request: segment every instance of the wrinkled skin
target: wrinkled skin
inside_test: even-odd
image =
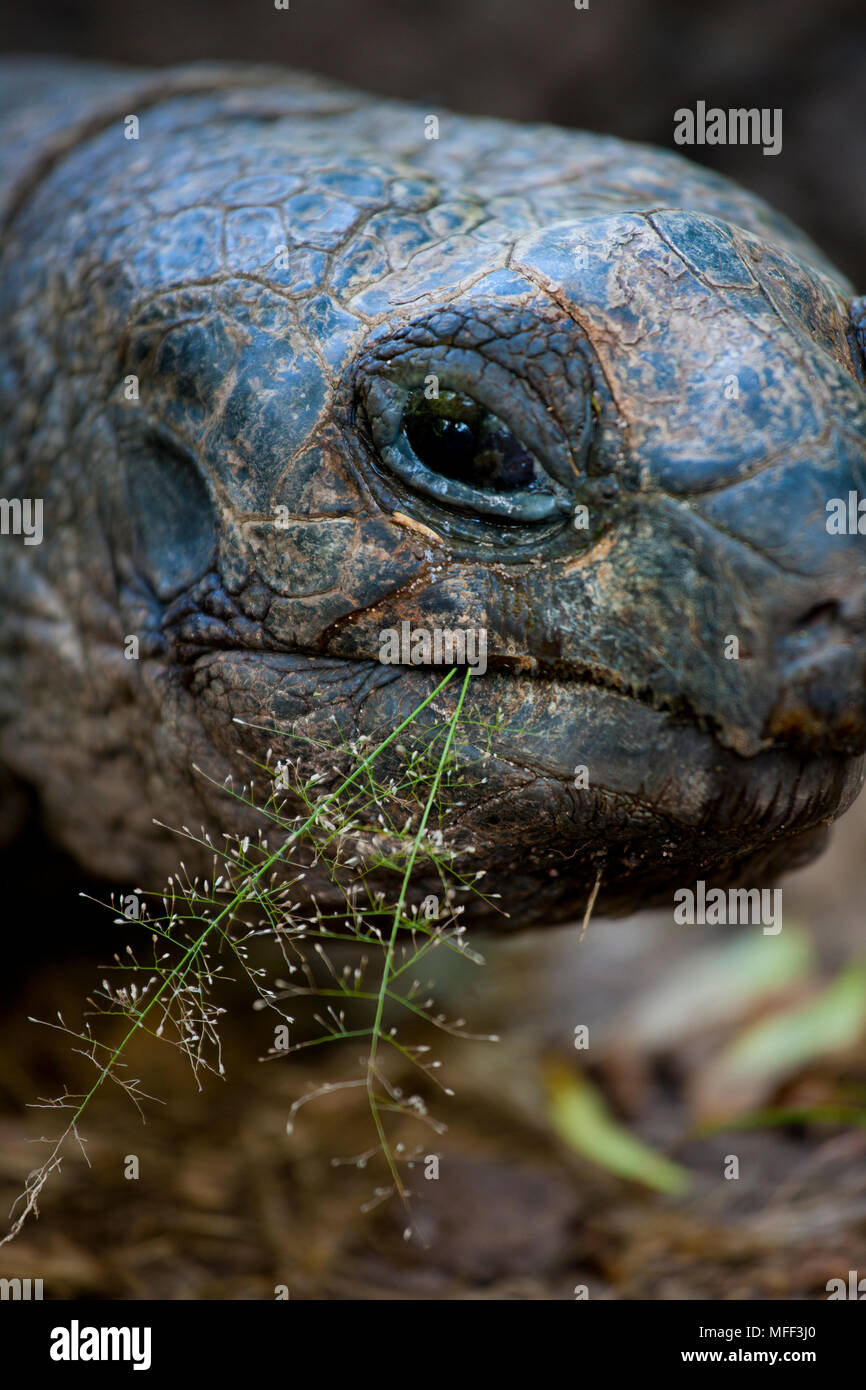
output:
[[[63,65],[45,77],[26,63],[15,68],[4,128],[13,153],[2,257],[4,497],[44,498],[44,543],[0,539],[4,617],[0,657],[0,760],[16,780],[35,788],[45,825],[92,871],[154,887],[177,864],[178,840],[152,822],[244,831],[248,824],[218,786],[295,733],[324,740],[390,731],[443,676],[440,668],[381,665],[379,632],[397,626],[487,629],[488,673],[471,678],[466,705],[475,722],[502,718],[481,785],[443,827],[507,896],[512,925],[575,916],[601,871],[601,911],[661,900],[697,877],[755,885],[810,856],[860,787],[866,732],[866,572],[863,536],[827,534],[826,501],[866,489],[866,425],[861,302],[805,236],[753,196],[676,156],[604,137],[440,114],[439,139],[426,140],[423,109],[362,97],[297,75],[219,67],[146,74]],[[430,377],[489,411],[536,462],[542,491],[455,487],[413,459],[401,429],[408,396]],[[421,717],[425,728],[454,710],[456,679]],[[457,742],[466,767],[480,746],[468,726]],[[140,116],[140,140],[122,138],[127,114]],[[123,658],[127,635],[139,636],[139,660]],[[129,375],[139,378],[140,399],[124,398]],[[589,788],[574,787],[575,766],[588,768]]]

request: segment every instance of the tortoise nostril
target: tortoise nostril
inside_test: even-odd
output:
[[[771,713],[766,732],[775,739],[815,751],[861,752],[866,744],[866,650],[856,622],[846,610],[846,603],[827,599],[814,605],[799,617],[776,648],[780,683],[778,697]]]

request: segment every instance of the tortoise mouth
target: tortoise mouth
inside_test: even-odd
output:
[[[830,821],[849,806],[862,785],[863,761],[832,754],[819,758],[777,748],[744,759],[684,716],[651,708],[633,697],[575,679],[545,679],[494,670],[470,680],[454,744],[459,772],[466,784],[439,823],[450,842],[508,902],[518,925],[573,918],[600,877],[599,911],[617,913],[672,901],[674,891],[702,879],[721,885],[751,877],[757,888],[818,852]],[[288,752],[312,771],[335,775],[334,750],[361,736],[373,747],[418,707],[442,679],[443,668],[386,666],[377,662],[248,651],[213,651],[195,660],[190,683],[201,721],[211,742],[236,764],[239,753],[247,780],[251,765]],[[381,777],[395,776],[407,751],[427,747],[453,713],[461,684],[453,679],[407,729],[402,753],[392,746],[380,756]],[[467,920],[483,920],[484,909],[467,909]]]

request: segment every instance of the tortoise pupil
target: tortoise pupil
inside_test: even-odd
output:
[[[429,400],[420,392],[411,393],[403,423],[406,437],[416,457],[425,467],[442,476],[478,489],[497,492],[536,490],[539,486],[534,459],[501,420],[464,395],[446,391]]]
[[[406,433],[413,450],[422,463],[433,471],[456,481],[471,482],[473,460],[476,452],[476,437],[472,426],[467,422],[417,411],[407,420]]]

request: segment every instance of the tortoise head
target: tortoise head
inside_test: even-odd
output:
[[[102,662],[136,719],[127,825],[131,871],[169,863],[149,817],[234,827],[232,804],[189,771],[193,761],[219,782],[276,753],[390,731],[438,684],[449,659],[475,664],[455,747],[470,787],[441,826],[506,892],[516,922],[572,916],[600,876],[600,907],[613,912],[664,898],[692,879],[754,881],[807,858],[860,787],[866,736],[866,500],[866,389],[850,289],[792,228],[720,180],[661,153],[638,193],[621,176],[646,150],[584,137],[528,133],[493,124],[522,192],[481,188],[465,157],[474,122],[462,122],[460,186],[442,188],[447,149],[433,171],[366,147],[348,159],[359,129],[328,115],[329,161],[321,121],[288,151],[279,125],[197,128],[187,104],[181,125],[123,174],[116,151],[70,157],[64,177],[76,190],[107,170],[127,189],[97,237],[87,229],[63,293],[89,305],[67,327],[66,357],[88,362],[99,407],[80,419],[74,444],[101,542],[81,523],[77,566],[98,569]],[[406,735],[423,742],[454,708],[453,680]],[[552,174],[584,160],[595,199],[551,188]],[[117,873],[117,856],[78,839],[79,852]],[[675,173],[690,195],[684,208],[659,195]],[[123,664],[118,653],[125,635],[136,634],[140,660]],[[19,235],[39,225],[40,199]]]

